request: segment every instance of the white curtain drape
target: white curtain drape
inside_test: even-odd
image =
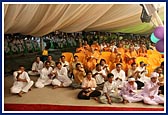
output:
[[[143,24],[140,19],[142,8],[139,4],[4,4],[4,32],[5,34],[10,33],[20,33],[28,35],[38,36],[42,36],[54,31],[72,32],[87,31],[101,31],[122,32],[141,33],[149,32],[153,29],[153,25],[154,24],[150,23]],[[163,7],[160,13],[159,11],[159,15],[164,19],[164,12]],[[134,28],[139,27],[137,30],[132,30],[131,32],[131,28]],[[149,28],[144,28],[147,27]]]

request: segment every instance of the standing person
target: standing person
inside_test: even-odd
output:
[[[33,76],[34,75],[40,75],[40,73],[43,67],[43,62],[41,61],[39,56],[37,56],[36,59],[32,65],[32,71],[29,71],[28,74]]]
[[[114,75],[114,79],[117,84],[119,87],[119,88],[123,87],[123,83],[124,83],[126,78],[125,75],[125,71],[122,70],[122,65],[119,63],[117,63],[116,66],[117,67],[110,72]]]
[[[72,82],[68,76],[67,68],[62,66],[61,62],[56,62],[56,67],[54,69],[53,73],[54,73],[56,77],[53,81],[53,82],[54,87],[52,88],[62,87],[66,87],[70,86]]]
[[[132,76],[128,78],[128,82],[125,82],[125,83],[121,91],[121,94],[124,99],[124,103],[128,103],[129,101],[129,103],[142,101],[143,100],[143,96],[142,96],[138,94],[137,93],[137,85],[135,81],[135,77],[134,79]]]
[[[34,83],[32,80],[31,81],[27,72],[25,72],[25,69],[23,65],[20,65],[18,71],[15,71],[13,74],[14,78],[14,82],[13,85],[10,90],[11,90],[11,93],[18,94],[18,96],[22,97],[22,94],[28,92]]]
[[[158,79],[159,74],[155,72],[152,72],[150,78],[151,76],[151,80],[149,82],[145,83],[144,89],[143,90],[141,94],[142,94],[143,97],[144,95],[144,103],[152,105],[164,104],[164,97],[159,96],[158,94],[158,90],[160,86],[163,86],[163,83],[159,82]]]
[[[119,95],[118,91],[118,87],[116,83],[115,84],[113,77],[114,79],[114,75],[111,73],[110,73],[106,76],[108,77],[108,81],[105,82],[103,89],[103,94],[99,99],[99,101],[102,103],[106,103],[104,104],[109,103],[110,104],[114,102],[117,103],[124,101],[123,100],[123,98]]]
[[[46,46],[44,50],[42,52],[42,62],[45,62],[47,60],[48,54],[48,47]]]
[[[36,87],[39,88],[43,88],[44,86],[52,84],[53,78],[52,80],[53,76],[53,71],[52,73],[53,69],[50,65],[50,62],[48,61],[45,62],[45,66],[41,71],[40,76],[35,84]]]
[[[90,71],[88,71],[85,78],[84,79],[82,83],[82,91],[80,91],[77,97],[79,98],[77,99],[83,99],[88,100],[91,98],[89,97],[94,97],[94,99],[98,100],[97,96],[98,98],[101,94],[101,92],[97,90],[96,91],[97,84],[96,86],[96,82],[94,78],[92,78],[92,72]]]

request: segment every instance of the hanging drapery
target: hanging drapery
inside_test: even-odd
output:
[[[45,35],[51,32],[59,30],[60,31],[67,32],[92,31],[106,31],[114,32],[137,33],[147,33],[151,32],[153,28],[153,24],[151,23],[142,23],[140,19],[140,17],[142,9],[140,5],[138,4],[5,4],[4,7],[4,32],[5,34],[12,33],[21,33],[26,35],[41,36]],[[159,12],[159,14],[162,20],[164,19],[164,8],[162,7]]]

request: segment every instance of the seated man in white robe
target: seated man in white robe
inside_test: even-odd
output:
[[[125,72],[126,71],[122,70],[122,65],[119,63],[117,63],[116,66],[117,67],[110,72],[114,75],[114,79],[115,81],[113,82],[116,82],[118,86],[119,90],[120,89],[122,88],[124,83],[126,80]]]
[[[18,96],[22,97],[22,94],[28,92],[34,83],[31,79],[30,81],[30,78],[27,72],[24,71],[24,67],[22,64],[20,67],[19,65],[19,70],[14,72],[13,74],[14,78],[14,82],[13,85],[10,90],[12,92],[10,93],[18,94]]]
[[[50,62],[48,61],[45,62],[45,66],[41,71],[40,76],[35,84],[36,87],[39,88],[43,88],[44,86],[52,84],[53,78],[53,69],[50,65]]]
[[[107,76],[105,70],[102,69],[100,64],[96,64],[96,68],[92,71],[93,75],[93,78],[95,78],[97,86],[97,89],[103,89],[103,87],[104,83],[107,78],[106,79]]]
[[[56,67],[54,69],[54,71],[53,71],[56,77],[53,81],[53,83],[54,87],[52,88],[62,87],[66,87],[70,86],[72,82],[68,76],[67,68],[66,67],[62,67],[62,66],[61,62],[56,62]]]
[[[158,81],[159,74],[155,72],[152,72],[150,78],[151,76],[151,80],[148,82],[146,82],[143,90],[141,93],[142,96],[144,96],[144,103],[152,105],[164,104],[164,97],[158,95],[158,91],[160,86],[164,86],[162,85],[164,84]]]
[[[139,76],[136,81],[137,85],[138,85],[138,89],[141,89],[144,85],[144,83],[150,81],[149,77],[145,76],[148,74],[148,70],[146,68],[147,64],[146,64],[142,61],[141,60],[140,65],[141,66],[137,67],[137,70],[139,73],[138,77]]]
[[[60,63],[61,62],[62,67],[66,67],[67,71],[71,70],[70,69],[69,64],[70,63],[65,60],[65,56],[63,54],[61,57]]]
[[[40,57],[38,56],[37,55],[36,59],[32,65],[32,71],[29,71],[28,74],[33,76],[36,75],[40,75],[40,73],[43,67],[43,63],[44,62],[40,61]]]
[[[110,70],[108,64],[106,64],[106,60],[105,59],[101,59],[100,62],[101,67],[106,73],[106,74],[110,73]]]
[[[143,100],[143,96],[141,96],[141,95],[137,93],[137,85],[135,81],[135,77],[134,79],[132,76],[127,79],[129,80],[125,82],[123,87],[120,93],[121,93],[122,96],[124,100],[124,103],[128,103],[129,101],[129,103],[142,101]]]
[[[108,77],[108,81],[105,82],[103,89],[103,94],[100,98],[99,96],[99,102],[106,104],[108,104],[106,103],[112,104],[113,102],[118,103],[123,101],[123,99],[119,94],[118,87],[116,83],[115,84],[113,77],[114,79],[114,75],[111,73],[110,73],[106,76]]]

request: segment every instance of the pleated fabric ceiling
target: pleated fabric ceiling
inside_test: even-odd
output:
[[[17,33],[21,33],[25,35],[42,36],[54,31],[70,32],[89,31],[99,31],[118,32],[139,34],[143,33],[149,33],[154,30],[153,23],[142,23],[140,19],[142,8],[139,4],[4,4],[4,33],[7,34]],[[164,9],[163,7],[159,10],[159,14],[162,20],[164,19]]]

